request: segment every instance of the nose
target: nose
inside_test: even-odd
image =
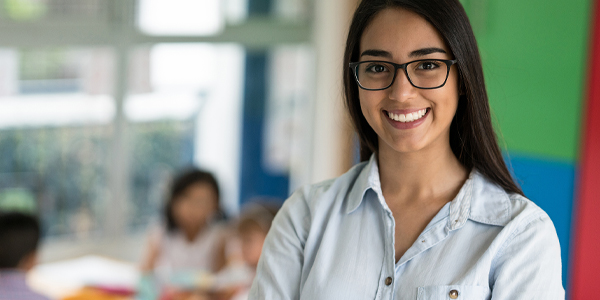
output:
[[[399,101],[403,102],[411,99],[415,97],[417,88],[412,85],[409,80],[404,70],[398,68],[396,76],[393,83],[388,89],[390,99]]]

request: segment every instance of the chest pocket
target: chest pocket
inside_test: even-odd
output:
[[[418,290],[417,300],[487,300],[491,298],[490,290],[486,287],[480,286],[454,285],[449,285],[447,286],[431,286],[419,287]]]

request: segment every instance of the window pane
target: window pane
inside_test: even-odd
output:
[[[0,49],[0,158],[0,208],[18,208],[40,212],[44,233],[48,235],[87,235],[99,231],[106,208],[102,205],[106,192],[106,172],[108,147],[112,134],[112,122],[115,112],[114,102],[110,94],[111,87],[110,80],[113,70],[114,56],[111,50],[104,48],[55,48],[51,49]]]
[[[0,128],[31,126],[56,126],[90,124],[106,124],[112,120],[115,110],[114,103],[110,95],[112,88],[111,78],[113,71],[114,54],[109,48],[55,48],[53,49],[0,49]]]
[[[310,11],[311,7],[311,0],[273,0],[274,12],[277,17],[288,20],[305,20],[309,18],[312,12]],[[315,0],[313,1],[319,1]]]
[[[148,34],[155,35],[208,35],[215,34],[223,28],[224,20],[220,0],[139,0],[138,5],[138,24],[141,31]]]

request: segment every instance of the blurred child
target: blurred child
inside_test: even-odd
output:
[[[147,254],[142,265],[142,271],[153,271],[160,277],[169,277],[180,272],[200,270],[210,272],[215,272],[221,269],[224,264],[224,227],[218,222],[224,216],[219,207],[219,189],[216,179],[211,173],[196,169],[192,169],[177,176],[173,182],[164,212],[164,225],[153,231],[150,237]]]
[[[244,207],[235,225],[235,233],[236,239],[239,243],[239,255],[245,265],[250,269],[251,275],[248,279],[238,285],[217,291],[211,299],[216,300],[247,300],[250,286],[255,273],[258,262],[262,252],[262,247],[274,217],[280,205],[270,204],[275,201],[265,201],[255,200]],[[229,273],[235,274],[233,271]]]
[[[47,300],[48,298],[32,291],[28,286],[26,282],[26,274],[36,263],[37,249],[40,236],[40,231],[39,224],[36,218],[32,216],[20,213],[12,212],[0,213],[0,300]]]
[[[256,202],[248,205],[242,210],[237,225],[237,234],[241,243],[241,253],[244,260],[249,266],[255,270],[257,266],[262,250],[263,243],[270,228],[274,217],[279,207],[275,205],[271,204]]]

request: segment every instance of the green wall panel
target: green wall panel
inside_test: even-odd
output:
[[[553,0],[549,1],[535,0],[463,0],[463,4],[468,13],[475,31],[482,56],[487,86],[494,118],[498,125],[499,136],[503,137],[509,151],[548,157],[571,161],[577,160],[578,153],[580,120],[587,56],[588,20],[590,0]]]

